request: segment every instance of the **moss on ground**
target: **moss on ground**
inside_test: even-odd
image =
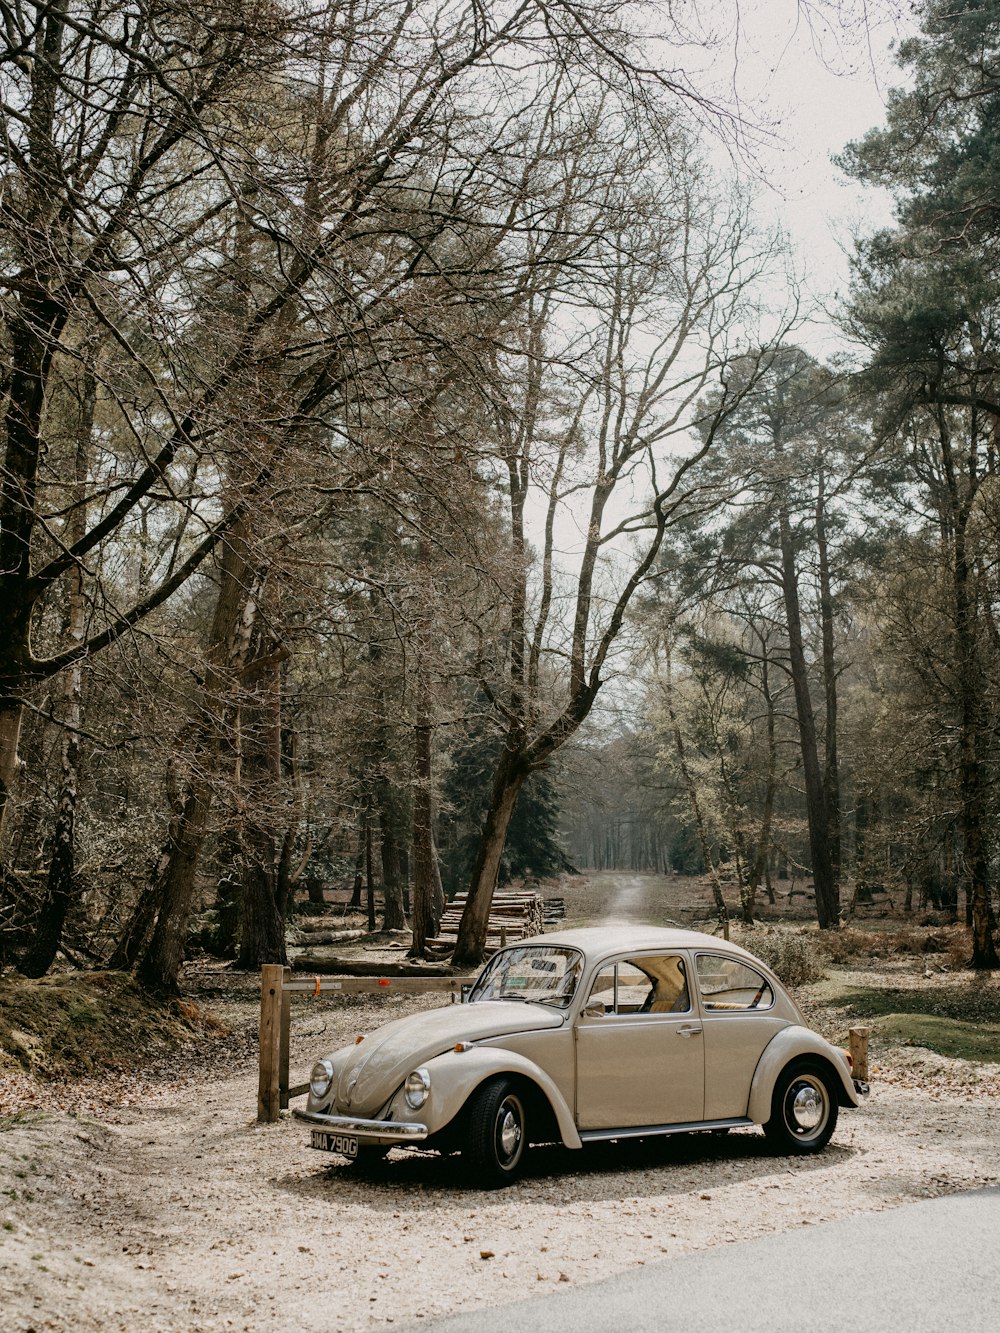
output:
[[[882,1042],[927,1048],[942,1056],[984,1063],[1000,1063],[1000,1025],[967,1023],[948,1018],[923,1014],[906,1013],[887,1015],[877,1021],[877,1030]]]
[[[131,976],[115,972],[54,974],[33,981],[14,974],[0,980],[0,1066],[16,1064],[50,1078],[133,1068],[154,1054],[209,1035],[219,1035],[222,1026],[187,1000],[160,1001],[143,992]]]
[[[925,987],[848,987],[840,990],[838,1002],[847,1006],[851,1014],[866,1018],[878,1018],[893,1015],[927,1016],[948,1019],[967,1025],[1000,1024],[1000,986],[988,983],[978,984],[978,979],[974,978],[949,985],[936,985]]]
[[[836,1016],[835,1023],[845,1041],[847,1026],[861,1022],[870,1024],[880,1045],[922,1046],[948,1058],[1000,1064],[1000,988],[993,977],[971,975],[953,982],[911,986],[864,986],[844,983],[843,977],[829,977],[809,988],[810,1007]]]

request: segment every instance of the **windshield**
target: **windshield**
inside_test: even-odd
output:
[[[510,947],[498,952],[483,970],[468,997],[468,1002],[495,1000],[518,1000],[544,1003],[565,1009],[572,999],[582,969],[583,955],[575,949],[542,945]]]

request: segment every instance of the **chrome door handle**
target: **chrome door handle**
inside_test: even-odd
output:
[[[689,1024],[685,1024],[680,1026],[676,1029],[677,1035],[687,1038],[701,1034],[703,1030],[701,1025]]]

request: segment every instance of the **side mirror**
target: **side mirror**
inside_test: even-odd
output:
[[[606,1013],[605,1005],[599,1001],[593,1001],[584,1006],[581,1016],[588,1018],[603,1018]]]
[[[460,1002],[464,1004],[468,1002],[468,997],[472,989],[474,983],[466,982],[461,984]]]

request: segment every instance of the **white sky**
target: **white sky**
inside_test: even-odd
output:
[[[872,127],[883,124],[886,89],[903,82],[904,75],[892,59],[888,45],[904,31],[888,20],[864,27],[865,0],[843,0],[842,10],[852,9],[859,21],[853,29],[837,30],[813,16],[812,29],[800,9],[808,0],[759,0],[753,9],[737,0],[707,0],[703,24],[717,18],[717,44],[709,55],[695,42],[687,52],[666,49],[665,56],[687,70],[696,86],[740,107],[745,119],[761,127],[751,149],[736,167],[741,176],[753,171],[761,225],[780,228],[788,237],[794,268],[800,278],[803,307],[812,308],[807,323],[792,331],[791,339],[821,359],[849,349],[835,322],[836,305],[848,292],[851,236],[893,223],[892,204],[889,195],[851,182],[833,164],[832,157]],[[557,529],[557,565],[574,571],[581,538],[582,514],[564,511]],[[722,144],[705,139],[705,151],[722,172],[733,173],[734,163]],[[606,691],[601,707],[614,709],[623,699],[620,683]],[[631,511],[634,496],[624,494],[612,503],[612,510]],[[784,292],[774,291],[774,305],[784,305]],[[893,0],[867,0],[868,7],[891,4]],[[541,510],[531,517],[541,531]],[[739,32],[733,21],[739,3]]]
[[[848,26],[837,28],[813,13],[811,25],[797,0],[758,0],[757,5],[740,5],[740,33],[730,32],[728,69],[715,61],[716,78],[724,74],[747,116],[772,128],[755,152],[762,220],[781,227],[791,240],[795,267],[816,310],[811,322],[794,339],[816,355],[825,357],[843,346],[834,323],[822,313],[846,292],[849,276],[848,251],[853,230],[865,233],[892,222],[891,200],[885,192],[862,187],[842,175],[830,159],[849,142],[884,121],[884,98],[887,88],[903,81],[903,73],[892,60],[888,45],[905,30],[862,0],[841,7]],[[719,12],[733,13],[733,0],[716,0]]]

